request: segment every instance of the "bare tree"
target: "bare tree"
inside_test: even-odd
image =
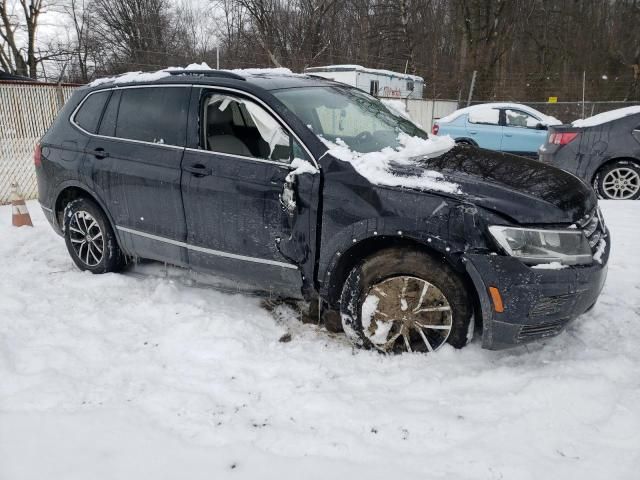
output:
[[[37,66],[43,59],[36,49],[36,40],[40,16],[51,3],[44,0],[20,0],[16,1],[0,0],[0,41],[0,64],[5,70],[19,75],[37,78]],[[20,37],[23,32],[26,36],[26,48],[21,43]]]

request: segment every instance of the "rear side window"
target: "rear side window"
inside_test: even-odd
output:
[[[102,118],[98,132],[99,135],[109,136],[111,137],[115,136],[116,123],[117,119],[121,96],[121,91],[114,91],[108,103]]]
[[[89,133],[96,133],[96,132],[105,103],[110,94],[110,91],[104,91],[92,94],[87,97],[76,114],[74,120],[76,124]]]
[[[117,115],[115,137],[161,144],[184,146],[187,116],[189,88],[177,87],[152,87],[148,88],[134,88],[122,90]]]

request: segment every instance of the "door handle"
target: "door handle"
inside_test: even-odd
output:
[[[469,133],[472,134],[477,134],[477,130],[469,130]]]
[[[510,133],[508,133],[503,134],[507,137],[511,137],[514,135]]]
[[[212,174],[212,170],[204,165],[200,164],[194,164],[196,165],[188,166],[184,167],[183,170],[192,174],[193,176],[200,177],[208,176]]]
[[[104,148],[99,147],[93,150],[93,155],[98,159],[103,159],[109,157],[109,153],[104,150]]]

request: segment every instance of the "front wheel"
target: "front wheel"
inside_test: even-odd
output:
[[[389,249],[370,258],[355,267],[348,276],[343,287],[340,304],[342,322],[345,333],[356,346],[388,353],[419,352],[434,352],[447,343],[459,348],[466,344],[473,310],[464,282],[446,263],[422,252],[410,249]]]
[[[125,258],[119,247],[114,233],[107,218],[101,208],[94,201],[84,198],[80,198],[69,202],[64,211],[64,236],[66,245],[73,262],[82,270],[86,270],[97,274],[118,271],[125,265]]]
[[[620,160],[604,166],[598,173],[593,184],[602,199],[620,200],[634,200],[640,198],[640,166],[632,161],[626,160]]]

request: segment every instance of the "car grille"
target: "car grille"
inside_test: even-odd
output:
[[[569,319],[565,318],[533,325],[527,325],[522,327],[518,335],[517,339],[521,341],[547,337],[554,336],[560,332],[564,326],[568,323]]]
[[[589,242],[590,247],[595,250],[600,240],[603,236],[605,232],[604,224],[601,215],[596,207],[594,210],[580,220],[576,222],[576,226],[581,229],[582,229]]]

